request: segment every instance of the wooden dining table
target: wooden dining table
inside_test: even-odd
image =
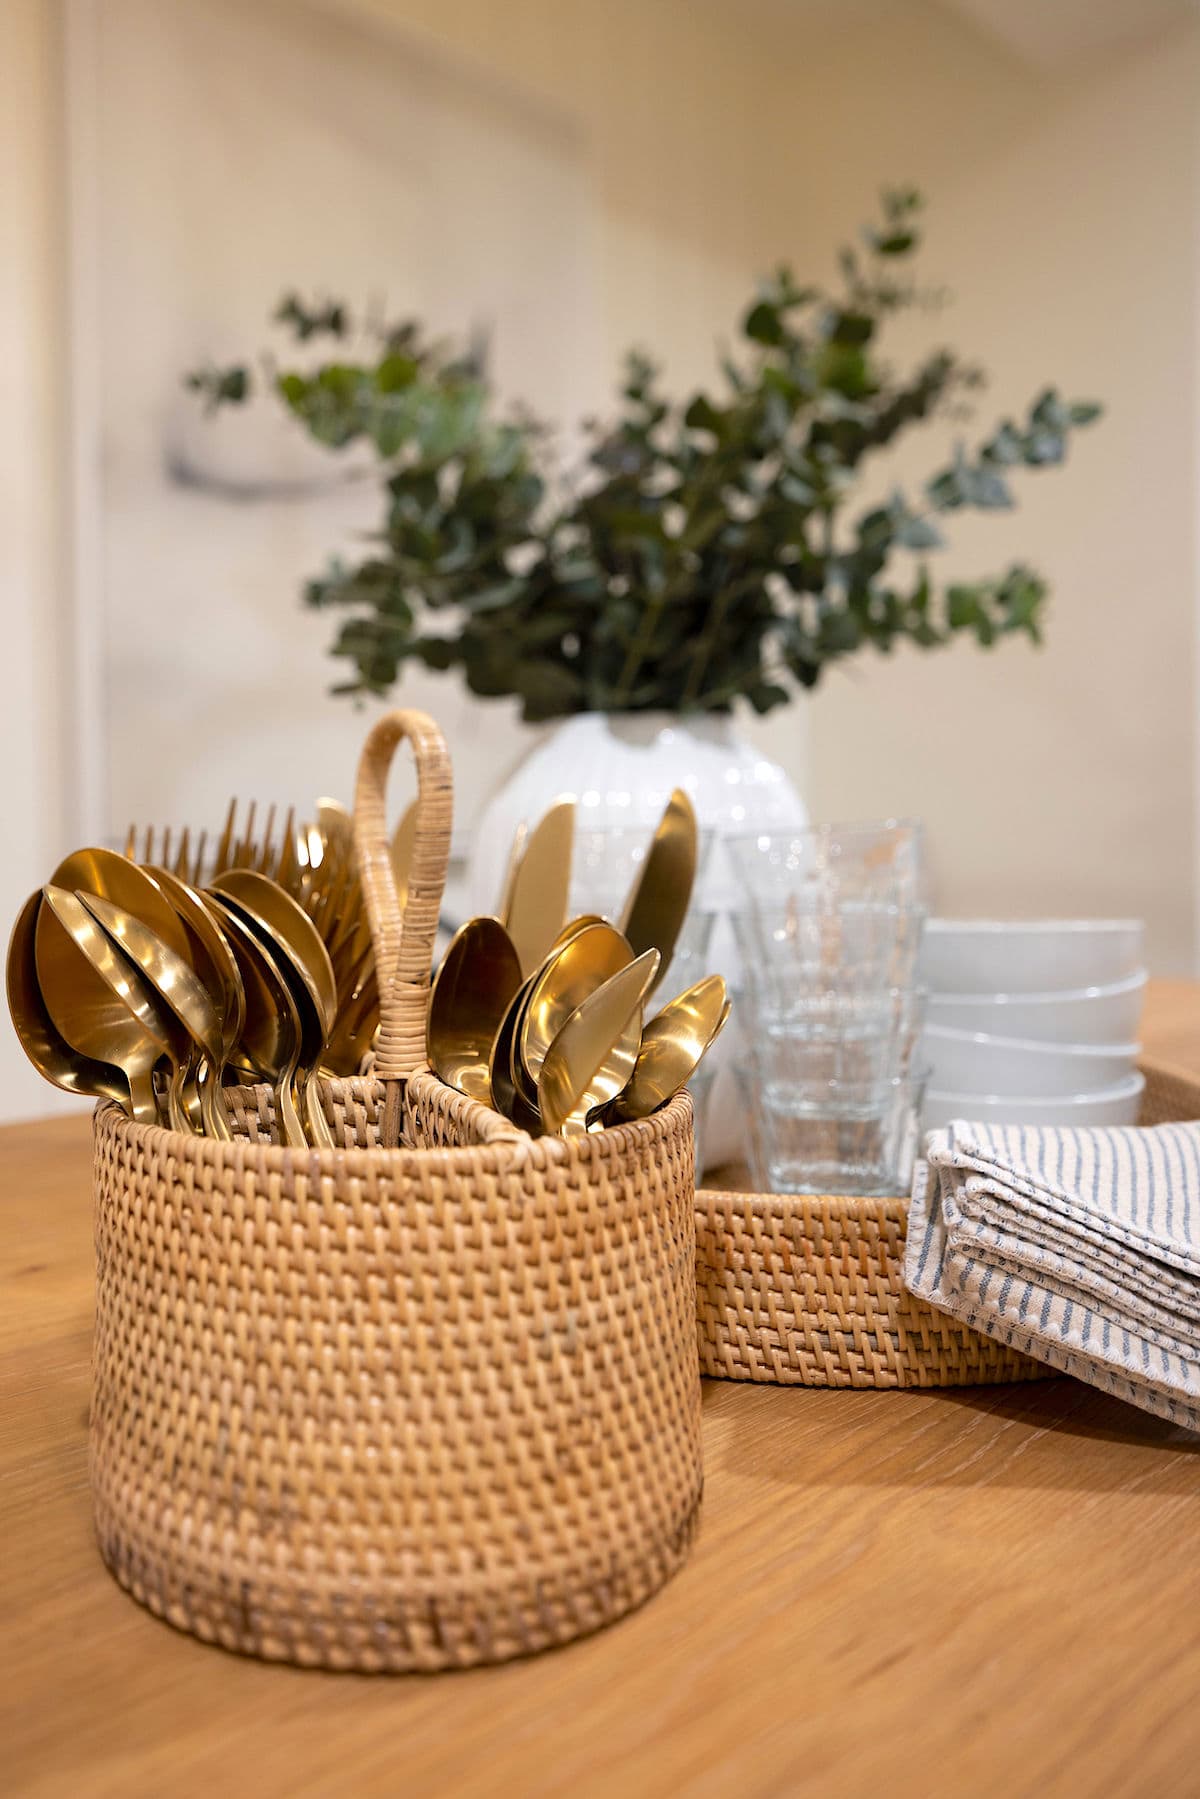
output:
[[[66,1799],[319,1795],[547,1799],[650,1795],[758,1799],[803,1795],[1196,1795],[1200,1786],[1200,1438],[1071,1380],[935,1391],[818,1390],[706,1381],[703,1396],[706,1486],[701,1536],[685,1569],[635,1615],[577,1645],[500,1667],[432,1676],[349,1676],[260,1664],[196,1642],[143,1611],[105,1572],[91,1533],[86,1451],[92,1297],[89,1118],[80,1115],[0,1130],[3,1193],[0,1442],[2,1641],[0,1794]],[[1200,986],[1158,982],[1152,986],[1143,1039],[1154,1057],[1200,1074]]]

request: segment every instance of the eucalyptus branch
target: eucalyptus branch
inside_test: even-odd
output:
[[[862,513],[855,505],[865,463],[978,388],[981,372],[943,347],[898,377],[880,353],[888,322],[904,308],[940,306],[942,291],[920,286],[911,271],[920,240],[920,196],[904,189],[884,195],[879,218],[840,256],[840,277],[831,292],[779,268],[760,285],[742,317],[740,349],[722,357],[720,385],[675,402],[661,391],[657,368],[642,354],[627,358],[614,419],[593,429],[583,470],[561,471],[545,428],[531,417],[498,415],[475,348],[455,353],[413,321],[356,314],[338,298],[284,296],[273,322],[294,345],[329,344],[333,353],[313,366],[208,362],[185,379],[207,412],[257,401],[282,406],[315,441],[335,454],[354,444],[370,450],[383,513],[370,556],[354,565],[338,564],[307,585],[306,599],[339,614],[334,653],[352,672],[337,691],[386,693],[408,663],[455,672],[481,697],[519,695],[528,720],[592,709],[723,710],[742,701],[764,712],[817,683],[832,662],[901,640],[932,649],[965,632],[987,647],[1016,632],[1039,641],[1048,587],[1020,563],[1003,575],[937,588],[926,568],[907,592],[888,573],[912,555],[935,556],[956,511],[1012,507],[1011,472],[1055,467],[1065,459],[1073,433],[1098,418],[1100,407],[1043,391],[1020,423],[1007,420],[912,490]]]

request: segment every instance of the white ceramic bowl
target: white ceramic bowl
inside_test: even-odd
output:
[[[993,1124],[1096,1126],[1135,1125],[1146,1080],[1142,1074],[1136,1073],[1125,1080],[1099,1092],[1049,1098],[985,1096],[927,1089],[920,1119],[923,1131],[944,1127],[955,1120]]]
[[[926,1020],[933,1027],[1060,1044],[1108,1044],[1132,1042],[1137,1036],[1147,975],[1143,969],[1117,983],[1083,988],[1014,994],[1005,992],[931,993]]]
[[[1140,1046],[1134,1042],[1108,1044],[1048,1043],[931,1026],[925,1031],[922,1059],[929,1068],[931,1087],[964,1094],[1062,1096],[1096,1092],[1127,1078],[1133,1071]]]
[[[1137,972],[1142,963],[1143,927],[1138,920],[1102,920],[1018,921],[933,919],[927,922],[921,956],[921,980],[936,993],[1034,993],[1112,984]]]

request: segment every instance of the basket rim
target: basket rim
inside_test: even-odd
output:
[[[597,1151],[612,1148],[627,1156],[653,1149],[690,1114],[690,1098],[682,1091],[649,1117],[578,1137],[530,1136],[478,1102],[471,1101],[424,1068],[408,1079],[452,1093],[476,1115],[481,1130],[480,1141],[468,1145],[437,1147],[306,1148],[247,1141],[228,1142],[134,1121],[113,1100],[100,1100],[94,1112],[94,1129],[138,1145],[154,1157],[173,1156],[181,1162],[218,1171],[254,1168],[265,1174],[285,1175],[302,1168],[309,1176],[370,1175],[384,1169],[394,1174],[436,1171],[452,1176],[487,1168],[498,1173],[529,1165],[559,1171],[594,1160]],[[368,1077],[353,1077],[348,1081],[325,1083],[334,1086],[372,1085],[382,1094],[385,1085]]]
[[[850,1195],[768,1192],[698,1186],[695,1195],[697,1209],[710,1208],[713,1202],[722,1205],[732,1202],[741,1207],[766,1213],[793,1210],[808,1212],[816,1210],[846,1218],[872,1216],[904,1219],[907,1215],[908,1197],[903,1195]]]

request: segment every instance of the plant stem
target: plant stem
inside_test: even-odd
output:
[[[696,648],[681,697],[680,709],[686,711],[697,701],[719,632],[731,604],[745,593],[760,585],[762,577],[756,570],[725,586],[718,593],[711,606],[703,628],[697,640]]]
[[[623,664],[612,694],[612,710],[620,711],[631,692],[634,681],[644,662],[666,602],[666,593],[661,589],[644,607],[638,628],[628,646]]]

